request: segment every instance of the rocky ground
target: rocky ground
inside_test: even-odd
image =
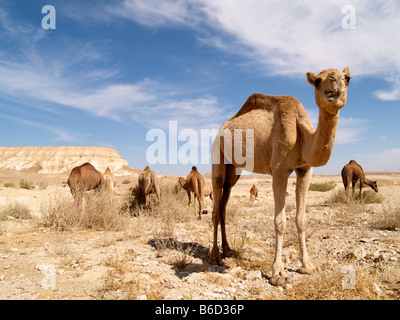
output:
[[[235,252],[234,256],[224,259],[225,266],[209,265],[207,259],[212,242],[211,214],[205,214],[200,221],[195,218],[192,206],[185,221],[168,220],[160,216],[142,215],[128,219],[124,228],[115,231],[83,229],[59,231],[44,226],[39,221],[44,209],[53,199],[63,197],[72,201],[69,189],[65,184],[66,178],[49,178],[33,175],[28,178],[37,187],[29,190],[18,187],[19,177],[0,176],[0,210],[16,202],[28,206],[33,218],[21,219],[9,216],[0,221],[0,299],[97,299],[180,300],[292,299],[400,299],[400,230],[386,227],[385,221],[390,216],[399,219],[400,203],[400,174],[376,174],[368,176],[378,180],[379,192],[384,198],[383,203],[345,205],[325,202],[342,187],[339,176],[314,176],[312,182],[335,182],[336,188],[327,192],[309,191],[307,241],[309,253],[318,270],[312,275],[301,275],[295,271],[300,267],[298,244],[294,219],[295,215],[294,177],[290,179],[287,198],[287,225],[283,255],[288,277],[287,282],[273,287],[269,282],[274,251],[273,206],[270,176],[247,176],[240,180],[233,190],[228,210],[227,238]],[[117,192],[123,196],[137,181],[135,177],[119,177]],[[253,202],[249,200],[249,191],[253,183],[259,188],[259,198]],[[213,204],[208,198],[206,205],[209,212]],[[6,182],[13,182],[15,187],[3,187]]]

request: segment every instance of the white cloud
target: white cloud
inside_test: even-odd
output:
[[[362,136],[366,129],[365,128],[367,121],[363,119],[347,118],[340,118],[335,143],[338,144],[343,144],[355,142],[363,139],[363,136]]]
[[[339,68],[350,66],[354,76],[368,75],[391,81],[392,77],[400,75],[400,3],[395,0],[377,2],[373,0],[352,0],[351,5],[355,9],[356,29],[343,29],[341,20],[346,20],[346,13],[342,13],[342,9],[349,4],[349,0],[324,1],[305,0],[301,1],[283,0],[217,0],[198,0],[189,2],[185,1],[159,0],[123,0],[121,6],[114,6],[112,14],[134,20],[144,25],[153,27],[168,26],[183,26],[195,29],[204,35],[198,37],[201,42],[242,55],[253,62],[257,69],[263,68],[267,75],[282,74],[298,76],[306,71],[318,72],[328,67]],[[389,92],[382,91],[375,93],[378,98],[386,100],[400,100],[400,83],[396,82],[394,88]]]
[[[399,163],[400,155],[400,148],[394,148],[392,149],[386,149],[380,152],[376,152],[367,156],[365,161],[368,163],[368,171],[385,171],[400,172],[400,161]]]

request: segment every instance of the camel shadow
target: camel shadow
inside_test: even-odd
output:
[[[220,266],[209,264],[208,260],[210,255],[210,249],[196,242],[184,242],[178,241],[172,238],[159,238],[155,239],[150,239],[147,243],[156,250],[162,251],[164,249],[176,250],[181,255],[166,263],[170,264],[175,271],[175,275],[181,279],[185,278],[194,273],[204,272],[207,271],[222,272],[228,267],[224,266]],[[202,263],[193,263],[189,257],[200,259]]]

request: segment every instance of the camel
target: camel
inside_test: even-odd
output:
[[[102,174],[94,168],[94,166],[89,163],[85,163],[81,165],[73,168],[69,176],[67,183],[70,188],[72,194],[74,198],[75,203],[79,208],[81,205],[84,192],[91,190],[95,190],[99,191],[103,188],[104,184],[104,179]]]
[[[212,150],[212,182],[214,202],[213,211],[213,246],[210,253],[209,263],[223,264],[217,243],[218,235],[218,225],[221,225],[222,247],[222,259],[232,254],[226,237],[225,224],[226,208],[232,188],[239,179],[242,168],[255,173],[272,175],[275,210],[274,226],[275,234],[275,254],[270,281],[272,285],[283,284],[286,278],[282,257],[283,238],[286,224],[285,207],[285,197],[289,175],[295,170],[297,175],[296,186],[296,225],[299,239],[301,267],[298,272],[310,275],[315,269],[306,250],[306,217],[305,213],[307,192],[312,174],[312,167],[324,166],[329,160],[334,144],[339,118],[339,110],[347,103],[347,91],[351,76],[350,68],[346,67],[342,72],[336,69],[323,70],[317,76],[311,72],[307,72],[307,80],[315,89],[315,100],[319,110],[319,120],[317,129],[313,128],[303,106],[296,98],[289,96],[273,96],[256,93],[250,96],[236,115],[223,124],[213,143]],[[240,155],[247,154],[247,150],[251,156],[244,163]],[[247,135],[253,138],[247,146]],[[234,151],[239,147],[239,157]],[[247,166],[247,162],[252,163],[252,168]],[[236,135],[239,131],[243,136]]]
[[[103,175],[104,180],[105,184],[104,188],[112,193],[113,192],[116,185],[115,177],[114,176],[110,168],[108,167],[107,167]]]
[[[138,199],[139,203],[143,193],[145,196],[145,210],[146,212],[149,207],[150,202],[149,200],[150,194],[154,189],[159,202],[160,200],[160,191],[158,183],[158,179],[155,173],[147,166],[146,166],[144,170],[140,173],[138,180]]]
[[[179,185],[187,192],[188,198],[188,205],[192,204],[191,203],[191,192],[190,185],[186,182],[186,178],[182,177],[179,177],[178,180]],[[209,197],[210,197],[211,200],[213,200],[212,193],[212,188],[209,186],[204,182],[204,184],[202,184],[204,198]]]
[[[352,196],[354,199],[355,191],[355,185],[359,180],[360,184],[360,190],[359,194],[361,202],[362,200],[362,188],[363,184],[369,185],[375,192],[379,192],[378,191],[377,181],[373,181],[366,178],[362,167],[355,161],[351,160],[349,163],[344,166],[341,172],[342,180],[344,185],[346,196],[346,202],[349,203],[349,191],[350,183],[352,186]]]
[[[193,166],[191,172],[187,175],[186,180],[182,177],[178,179],[178,181],[182,187],[187,191],[189,201],[187,202],[189,206],[191,202],[191,192],[195,193],[194,194],[195,208],[195,215],[197,214],[196,199],[198,200],[199,206],[198,215],[198,219],[201,220],[201,211],[203,199],[208,196],[213,200],[212,188],[208,187],[203,176],[199,173],[196,166]]]
[[[254,201],[258,196],[258,190],[256,186],[254,184],[250,190],[250,200]]]

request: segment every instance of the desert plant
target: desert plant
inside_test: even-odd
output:
[[[395,231],[400,228],[400,208],[393,209],[389,207],[390,208],[384,208],[383,212],[379,215],[374,224],[374,226],[380,229]]]
[[[25,205],[17,202],[18,203],[13,203],[6,206],[0,210],[0,220],[6,220],[8,216],[18,219],[28,219],[32,218],[29,208]]]
[[[5,188],[16,188],[16,185],[14,183],[10,182],[5,182],[4,185]]]
[[[34,188],[34,186],[32,182],[31,181],[27,181],[23,179],[21,181],[20,179],[19,186],[20,188],[29,190]]]
[[[312,191],[326,192],[331,190],[335,188],[336,185],[335,182],[324,182],[322,183],[310,183],[309,190]]]
[[[125,229],[127,216],[121,213],[118,201],[108,194],[93,192],[85,195],[82,208],[77,207],[70,198],[61,197],[53,198],[44,206],[42,206],[42,217],[40,221],[40,225],[53,228],[60,231],[67,230],[82,229],[109,230],[120,230]]]

